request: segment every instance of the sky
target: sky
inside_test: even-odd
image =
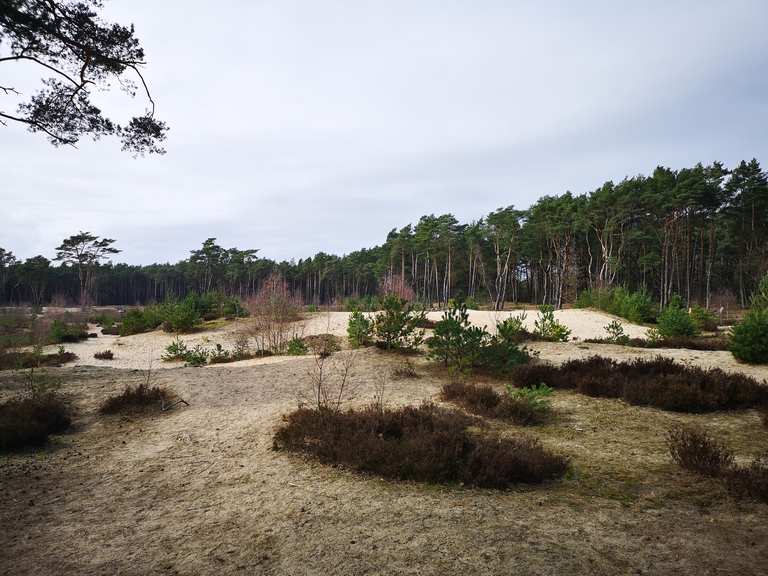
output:
[[[81,230],[117,239],[118,261],[139,264],[180,261],[211,236],[226,248],[259,249],[260,256],[278,260],[307,257],[319,252],[341,254],[382,243],[388,231],[418,220],[421,215],[451,213],[466,223],[504,205],[525,208],[544,195],[587,192],[607,181],[650,172],[658,165],[679,168],[719,160],[729,166],[754,157],[768,165],[768,1],[606,1],[380,0],[217,0],[108,0],[103,13],[106,19],[133,24],[148,56],[144,72],[157,105],[156,116],[170,124],[166,155],[134,159],[114,140],[82,141],[77,149],[52,147],[40,134],[30,134],[20,125],[0,126],[0,244],[22,258],[53,255],[62,239]],[[94,97],[110,116],[123,120],[143,112],[148,101],[115,91]],[[42,73],[34,66],[2,64],[0,78],[18,80],[21,93],[32,94]],[[0,108],[11,112],[15,105],[0,95]]]

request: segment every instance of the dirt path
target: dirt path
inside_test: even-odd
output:
[[[768,563],[768,506],[732,500],[716,482],[697,480],[679,472],[664,455],[663,432],[673,420],[713,421],[744,454],[753,453],[768,437],[754,412],[701,416],[682,416],[559,392],[555,400],[560,419],[549,427],[528,431],[574,459],[574,476],[554,485],[503,492],[388,482],[321,465],[271,450],[271,436],[282,415],[296,406],[297,396],[309,386],[310,357],[260,366],[156,371],[156,382],[174,387],[192,406],[154,417],[100,417],[95,410],[103,397],[142,377],[135,371],[95,368],[61,369],[62,391],[79,410],[74,433],[57,438],[49,450],[0,458],[3,504],[0,508],[0,574],[251,574],[286,575],[315,574],[558,574],[761,574]],[[357,353],[358,402],[368,401],[384,377],[390,404],[415,403],[436,396],[442,381],[418,359],[421,379],[398,381],[388,378],[391,368],[404,360],[369,349]],[[17,386],[8,374],[0,375],[0,388],[10,392]],[[520,429],[504,425],[506,433],[521,433]]]

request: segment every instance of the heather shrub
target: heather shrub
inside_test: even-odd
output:
[[[384,409],[374,406],[358,410],[338,411],[301,408],[284,417],[284,423],[275,434],[273,442],[275,449],[307,454],[326,464],[340,464],[362,472],[372,473],[387,478],[435,483],[462,483],[466,485],[501,489],[517,483],[538,483],[561,477],[568,468],[568,460],[545,449],[537,440],[528,438],[502,438],[488,434],[471,433],[467,428],[479,424],[474,418],[430,404],[424,404],[418,407],[408,406],[395,409]]]
[[[99,411],[104,414],[113,414],[125,411],[140,409],[154,406],[162,410],[170,397],[169,393],[165,388],[144,383],[134,386],[128,386],[119,394],[108,397],[102,404]]]
[[[329,357],[332,354],[341,350],[341,345],[340,338],[330,333],[324,334],[317,334],[305,336],[301,340],[307,350],[316,355]]]
[[[110,350],[106,350],[98,352],[97,351],[94,355],[95,360],[96,359],[103,360],[112,360],[114,359],[114,355],[112,351]]]
[[[77,355],[71,352],[60,350],[55,353],[45,354],[41,353],[43,348],[39,347],[31,351],[7,351],[0,354],[0,370],[27,369],[42,367],[59,367],[66,363],[71,362],[77,359]]]
[[[743,362],[754,364],[768,364],[768,309],[754,308],[747,313],[742,321],[733,327],[731,338],[730,350],[735,358]]]
[[[546,341],[557,342],[564,342],[568,341],[571,331],[556,319],[554,313],[554,307],[550,305],[543,305],[539,307],[539,313],[537,318],[534,323],[535,328],[534,332],[537,336]]]
[[[704,412],[720,410],[759,407],[768,402],[768,387],[749,377],[736,373],[728,373],[716,368],[707,370],[676,363],[671,359],[660,357],[651,360],[641,359],[619,363],[607,358],[594,356],[583,360],[571,360],[558,367],[542,365],[516,367],[512,373],[514,382],[521,386],[530,386],[543,383],[555,388],[574,389],[589,396],[620,398],[631,404],[655,406],[662,409],[685,412]]]
[[[687,426],[678,426],[671,429],[667,435],[667,443],[670,454],[675,462],[683,468],[710,477],[719,477],[732,467],[734,462],[734,457],[728,448],[716,441],[703,429]]]
[[[371,343],[373,334],[373,321],[367,317],[359,310],[354,310],[349,318],[347,332],[348,338],[351,346],[355,348],[369,345]]]
[[[423,330],[418,329],[418,324],[425,316],[425,311],[417,309],[414,305],[394,294],[387,294],[382,300],[382,310],[374,316],[373,329],[377,346],[388,350],[399,349],[415,349],[420,345],[423,339]]]
[[[748,466],[738,466],[729,470],[725,478],[727,488],[733,494],[740,497],[748,497],[768,503],[768,451],[755,458]]]
[[[611,338],[585,339],[584,343],[609,344],[617,344],[627,346],[650,349],[664,348],[685,349],[703,351],[725,351],[730,350],[731,342],[728,337],[718,336],[676,337],[663,339],[659,336],[653,337],[646,338],[626,338],[625,340],[615,341]],[[648,331],[652,333],[653,329]]]
[[[27,397],[8,400],[0,404],[0,452],[15,451],[30,447],[42,446],[46,443],[49,435],[64,432],[69,428],[71,421],[69,410],[62,400],[51,392],[39,394],[33,394]]]
[[[500,394],[488,385],[477,385],[454,381],[444,385],[441,391],[441,397],[445,400],[455,403],[473,414],[512,421],[522,425],[534,425],[545,421],[551,412],[551,406],[548,400],[543,399],[547,395],[544,391],[528,389],[523,390],[509,388],[506,394]]]

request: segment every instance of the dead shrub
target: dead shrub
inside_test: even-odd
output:
[[[565,457],[549,452],[537,440],[529,438],[509,438],[471,433],[467,428],[479,423],[472,417],[427,403],[418,407],[408,406],[395,409],[385,409],[375,406],[357,410],[339,411],[301,408],[284,417],[284,423],[276,432],[273,443],[275,449],[307,454],[326,464],[340,464],[362,472],[372,473],[387,478],[435,483],[461,483],[478,487],[505,488],[516,483],[538,483],[557,478],[564,474],[569,464]]]
[[[171,395],[168,390],[163,387],[149,385],[151,384],[142,383],[136,386],[128,386],[119,394],[111,396],[104,401],[100,408],[100,412],[104,414],[113,414],[125,411],[140,409],[154,406],[162,410],[170,399]]]
[[[114,359],[114,355],[112,351],[110,350],[106,350],[98,352],[97,351],[94,355],[95,360],[96,359],[105,360],[112,360]]]
[[[541,423],[546,420],[549,412],[539,409],[535,404],[524,399],[498,393],[490,385],[479,385],[467,384],[459,381],[455,381],[444,385],[441,391],[442,399],[455,403],[473,414],[512,421],[522,425],[533,425]]]
[[[420,377],[413,364],[406,358],[403,364],[398,365],[391,370],[391,374],[392,378],[400,380],[405,379],[416,379]]]
[[[312,353],[318,355],[330,356],[333,353],[341,350],[341,339],[333,334],[327,333],[325,334],[320,334],[305,336],[301,340]]]
[[[291,340],[302,337],[302,327],[296,324],[301,318],[302,303],[300,298],[290,292],[288,285],[279,273],[273,273],[265,280],[257,294],[246,302],[246,306],[250,314],[250,331],[256,342],[256,349],[267,350],[277,354],[283,353]]]
[[[706,412],[727,409],[737,409],[763,406],[768,404],[768,387],[754,379],[738,373],[728,373],[716,368],[704,369],[677,363],[670,358],[640,359],[620,363],[608,358],[595,356],[582,360],[571,360],[558,367],[541,365],[515,367],[512,377],[518,385],[528,386],[544,383],[554,388],[574,389],[589,396],[620,398],[631,404],[656,406],[661,409],[684,412]]]
[[[64,432],[70,427],[71,420],[68,408],[60,398],[52,393],[47,393],[24,398],[10,400],[0,404],[0,452],[20,450],[29,447],[41,446],[45,444],[49,435]]]
[[[690,426],[676,426],[669,431],[666,438],[669,451],[674,461],[684,469],[709,477],[720,477],[732,467],[734,462],[734,457],[729,449],[714,439],[703,429]]]

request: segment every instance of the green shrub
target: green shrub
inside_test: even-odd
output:
[[[308,353],[308,347],[301,338],[295,337],[288,341],[286,349],[286,354],[291,355],[304,355]]]
[[[554,389],[542,383],[538,385],[517,388],[510,385],[507,386],[507,391],[510,397],[516,401],[523,402],[528,406],[533,413],[537,414],[540,420],[545,419],[552,412],[552,407],[550,398]]]
[[[690,316],[700,331],[713,332],[718,330],[718,319],[716,315],[707,309],[697,305],[691,307]]]
[[[754,308],[748,312],[742,321],[733,327],[730,350],[735,358],[746,363],[757,364],[768,364],[768,309]]]
[[[534,425],[539,424],[546,420],[549,415],[549,404],[544,402],[532,401],[530,397],[516,394],[500,394],[489,385],[476,385],[455,381],[444,385],[441,391],[442,399],[455,403],[473,414],[511,421],[521,425]]]
[[[88,333],[86,329],[82,324],[74,323],[57,319],[52,322],[50,332],[50,342],[55,344],[66,343],[75,343],[88,338]]]
[[[527,317],[526,311],[519,314],[511,316],[496,324],[496,332],[499,337],[506,341],[519,343],[528,340],[536,339],[537,336],[529,332],[525,327],[525,321]]]
[[[478,370],[497,375],[507,374],[514,366],[527,362],[529,358],[527,351],[519,348],[515,339],[519,335],[511,324],[503,326],[497,335],[491,336],[486,329],[471,325],[466,306],[460,302],[452,305],[444,312],[441,320],[435,324],[433,335],[427,341],[430,357],[455,371],[462,372]]]
[[[184,358],[188,366],[199,367],[206,365],[210,355],[210,351],[198,343],[194,348],[188,350]]]
[[[760,310],[768,310],[768,272],[762,278],[752,299],[752,308]]]
[[[189,297],[182,301],[167,303],[162,306],[162,314],[163,320],[162,324],[163,330],[167,332],[184,333],[192,332],[201,324],[201,316],[194,298]]]
[[[373,327],[377,346],[390,350],[395,349],[416,349],[423,340],[423,330],[418,329],[419,322],[423,320],[426,314],[423,310],[417,310],[411,303],[393,294],[384,297],[382,301],[382,311],[377,313],[374,318]]]
[[[651,322],[655,319],[655,307],[649,294],[644,291],[631,292],[623,288],[619,287],[611,289],[592,289],[583,291],[578,295],[575,306],[579,308],[586,308],[590,307],[599,309],[624,318],[635,323]]]
[[[373,333],[373,322],[360,311],[356,310],[350,315],[347,328],[347,334],[351,346],[355,348],[371,344]]]
[[[539,314],[534,323],[535,328],[534,333],[544,340],[554,342],[564,342],[568,341],[571,331],[556,319],[554,313],[554,307],[550,305],[543,305],[539,307]]]
[[[166,347],[160,358],[164,361],[169,361],[186,360],[186,356],[189,351],[185,342],[177,337]]]
[[[120,335],[125,336],[142,333],[156,329],[161,325],[164,319],[160,308],[156,306],[148,306],[142,309],[131,309],[124,315],[120,327]]]
[[[625,332],[623,326],[620,321],[614,320],[604,327],[604,328],[608,335],[606,340],[611,343],[624,345],[630,341],[629,336]]]
[[[658,324],[656,330],[661,339],[693,337],[699,335],[700,331],[699,327],[690,314],[678,304],[673,302],[662,311],[658,318]]]

